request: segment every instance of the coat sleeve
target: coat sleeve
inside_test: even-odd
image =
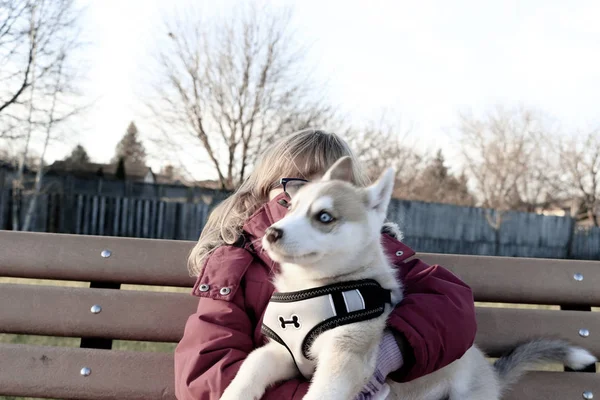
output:
[[[260,295],[262,290],[267,290],[266,286],[245,281],[245,274],[253,259],[244,249],[220,248],[211,255],[194,287],[193,294],[199,297],[197,309],[187,320],[182,338],[175,349],[174,358],[175,393],[178,400],[218,400],[235,376],[248,354],[263,343],[258,343],[255,336],[257,319],[248,307],[252,302],[249,297]],[[308,381],[296,379],[269,388],[263,397],[264,400],[288,399],[293,400],[302,398],[308,389]],[[211,282],[210,290],[202,292],[197,290],[201,282]],[[219,295],[219,287],[231,287],[230,295]]]
[[[231,302],[209,298],[200,298],[196,314],[191,315],[186,324],[184,334],[175,351],[174,359],[175,365],[175,392],[178,400],[218,400],[226,388],[235,376],[245,358],[255,347],[252,336],[253,328],[251,321],[240,305],[241,290]],[[269,389],[263,397],[264,400],[287,399],[301,399],[307,390],[309,383],[299,380],[292,380]]]
[[[438,265],[430,266],[418,259],[397,263],[400,278],[404,287],[404,297],[389,317],[388,326],[398,338],[406,364],[398,371],[391,374],[390,378],[399,382],[408,382],[440,369],[462,357],[474,342],[477,328],[473,295],[471,288],[446,269]],[[395,251],[393,242],[400,243],[390,237],[385,251]]]

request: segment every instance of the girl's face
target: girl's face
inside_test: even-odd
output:
[[[283,192],[283,189],[280,184],[279,186],[278,186],[270,191],[269,194],[269,201],[273,200],[276,197]]]

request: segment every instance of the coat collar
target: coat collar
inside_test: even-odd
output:
[[[267,265],[273,268],[278,268],[278,264],[271,260],[267,253],[263,251],[261,241],[267,229],[274,223],[282,219],[286,214],[288,210],[286,204],[289,199],[285,193],[281,193],[273,199],[262,206],[247,220],[243,227],[243,231],[249,234],[249,238],[257,256]]]

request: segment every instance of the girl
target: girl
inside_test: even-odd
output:
[[[285,137],[266,149],[251,174],[235,193],[215,208],[189,258],[188,269],[198,278],[191,294],[199,298],[198,311],[188,319],[183,337],[175,350],[175,392],[179,400],[218,400],[250,351],[266,343],[261,331],[262,316],[274,290],[270,278],[278,266],[260,248],[260,240],[269,226],[284,216],[287,210],[287,202],[305,181],[318,178],[341,156],[353,156],[347,144],[335,134],[312,130],[304,130]],[[375,374],[358,398],[369,399],[384,397],[387,389],[384,384],[386,377],[398,382],[410,381],[442,368],[461,357],[474,342],[476,327],[474,303],[470,288],[441,266],[429,266],[417,259],[410,259],[415,253],[397,238],[393,229],[382,228],[382,242],[404,285],[404,299],[392,312],[379,352]],[[302,399],[310,383],[299,378],[272,387],[262,397],[266,400]],[[367,186],[368,180],[354,159],[353,181],[356,185]]]

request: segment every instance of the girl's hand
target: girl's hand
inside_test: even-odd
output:
[[[390,331],[386,330],[379,347],[375,371],[372,377],[359,394],[355,400],[382,400],[386,398],[390,391],[390,387],[385,382],[387,375],[403,366],[403,359],[402,354],[394,336]]]

